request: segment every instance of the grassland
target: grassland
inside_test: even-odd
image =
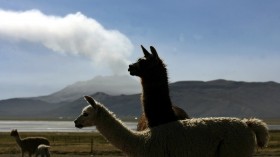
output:
[[[113,146],[107,141],[98,133],[56,133],[52,132],[42,133],[37,133],[31,132],[33,133],[21,133],[21,137],[34,136],[42,136],[46,137],[50,140],[51,144],[51,149],[52,157],[79,157],[83,156],[104,157],[121,157],[125,156],[124,154]],[[0,133],[0,157],[14,157],[20,155],[20,150],[15,141],[8,133]],[[267,156],[274,157],[280,157],[280,131],[270,131],[270,139],[269,146],[264,149],[259,149],[255,156],[259,156],[263,157]]]
[[[66,156],[87,156],[91,155],[96,156],[111,156],[113,157],[124,156],[119,150],[115,148],[108,142],[98,133],[60,133],[51,132],[41,133],[37,133],[31,132],[33,133],[20,133],[21,137],[36,136],[42,136],[48,138],[51,144],[51,152],[53,157]],[[0,157],[2,153],[6,156],[11,156],[14,154],[20,154],[20,149],[17,145],[14,139],[7,133],[0,133]]]

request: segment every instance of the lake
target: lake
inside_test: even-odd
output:
[[[74,122],[72,121],[18,121],[10,120],[12,121],[7,120],[3,120],[2,122],[0,119],[0,132],[9,132],[13,129],[18,129],[18,131],[23,132],[95,132],[97,131],[95,127],[89,127],[81,129],[75,128]],[[125,124],[128,128],[132,129],[136,129],[137,122],[125,122]]]
[[[6,120],[0,120],[0,132],[9,132],[13,129],[18,129],[18,131],[23,132],[95,132],[97,131],[95,127],[90,127],[81,129],[75,128],[74,122],[72,121],[20,121],[10,120],[12,121]],[[124,122],[127,127],[131,129],[136,129],[137,122]],[[271,130],[280,130],[280,125],[268,125],[270,131]]]

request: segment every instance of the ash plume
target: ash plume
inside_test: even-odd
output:
[[[63,17],[51,15],[47,15],[38,10],[31,10],[19,12],[3,10],[0,9],[0,38],[5,40],[18,41],[24,41],[41,44],[45,47],[55,52],[73,55],[79,55],[88,57],[92,60],[94,65],[99,66],[108,66],[114,74],[126,72],[128,62],[128,58],[132,52],[133,46],[129,39],[123,34],[117,30],[110,30],[105,28],[98,22],[94,19],[86,16],[79,12],[73,14],[69,14]]]

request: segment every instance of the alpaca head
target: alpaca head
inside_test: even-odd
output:
[[[138,59],[137,62],[130,64],[128,70],[132,76],[137,76],[142,78],[145,77],[152,77],[153,75],[157,75],[157,73],[164,71],[165,74],[166,72],[165,65],[159,57],[156,50],[153,46],[150,47],[151,53],[150,53],[141,45],[142,50],[144,55],[144,57]]]
[[[19,136],[18,131],[17,133],[17,129],[13,129],[10,134],[10,135],[14,137]]]
[[[81,115],[78,116],[74,122],[75,123],[75,127],[80,128],[93,126],[95,125],[94,122],[95,116],[96,118],[97,110],[96,103],[94,99],[89,96],[84,96],[85,100],[91,105],[86,106],[82,111]]]

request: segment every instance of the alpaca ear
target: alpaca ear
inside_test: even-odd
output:
[[[92,97],[88,96],[84,96],[84,99],[94,108],[96,108],[96,103],[94,99]]]
[[[150,46],[150,48],[151,52],[154,57],[159,58],[159,57],[156,50],[153,46]]]
[[[141,44],[141,47],[145,57],[147,58],[151,56],[151,55]]]

